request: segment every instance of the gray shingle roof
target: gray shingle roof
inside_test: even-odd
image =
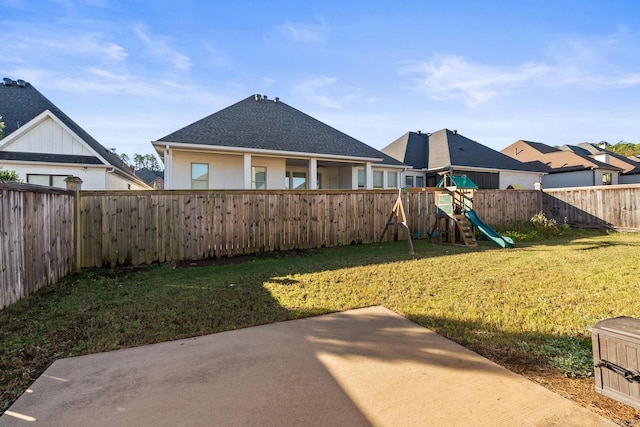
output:
[[[0,115],[5,124],[4,134],[5,138],[30,121],[45,111],[48,110],[77,135],[112,166],[117,168],[134,180],[139,181],[130,167],[123,163],[121,159],[109,151],[30,84],[19,80],[15,81],[5,78],[0,85]],[[33,158],[24,160],[37,161],[38,157],[35,152]]]
[[[380,163],[391,165],[402,166],[402,163],[354,138],[347,135],[292,107],[281,101],[265,99],[259,95],[253,95],[241,101],[174,132],[158,140],[164,142],[230,147],[240,149],[252,149],[304,153],[324,155],[381,159]]]
[[[409,132],[381,150],[416,169],[443,170],[448,169],[452,166],[535,172],[540,172],[539,168],[521,162],[463,136],[454,131],[445,129],[432,133],[421,133]]]
[[[156,171],[150,170],[146,168],[142,168],[135,171],[135,174],[141,179],[148,185],[151,185],[155,180],[159,178],[164,179],[164,171]]]

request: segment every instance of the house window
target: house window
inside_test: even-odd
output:
[[[408,187],[413,187],[414,185],[414,177],[412,176],[406,176],[405,179],[405,186]]]
[[[358,172],[358,188],[365,188],[365,172],[363,169],[359,169]]]
[[[602,178],[602,184],[605,185],[611,185],[612,183],[612,173],[603,173]]]
[[[322,178],[321,180],[322,175],[319,173],[317,174],[316,189],[321,189],[323,188],[321,184]]]
[[[297,172],[287,171],[285,177],[285,189],[302,190],[307,189],[306,174],[305,172]]]
[[[417,176],[415,177],[416,181],[416,187],[424,187],[424,177],[422,176]]]
[[[383,172],[381,171],[373,171],[373,187],[376,188],[383,188]]]
[[[252,167],[252,189],[267,189],[267,167]]]
[[[209,164],[191,163],[191,189],[209,189]]]
[[[397,173],[395,172],[387,172],[387,186],[390,188],[397,188]]]
[[[54,175],[32,174],[27,174],[27,182],[31,184],[48,186],[60,188],[66,188],[66,183],[64,180],[70,175]]]

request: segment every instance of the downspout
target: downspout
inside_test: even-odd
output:
[[[112,175],[115,171],[115,167],[111,167],[109,170],[108,168],[105,174],[105,190],[109,190],[108,185],[108,183],[107,174],[112,173]]]

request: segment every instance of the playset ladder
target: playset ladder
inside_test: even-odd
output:
[[[472,226],[469,220],[465,215],[461,214],[454,214],[453,217],[460,232],[460,235],[463,241],[466,246],[477,246],[477,242],[475,238],[475,234]]]

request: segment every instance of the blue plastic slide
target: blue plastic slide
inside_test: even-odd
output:
[[[483,222],[478,216],[474,210],[466,210],[465,215],[474,226],[482,232],[495,243],[500,246],[504,248],[510,248],[514,247],[514,242],[510,237],[502,236],[490,227]]]

